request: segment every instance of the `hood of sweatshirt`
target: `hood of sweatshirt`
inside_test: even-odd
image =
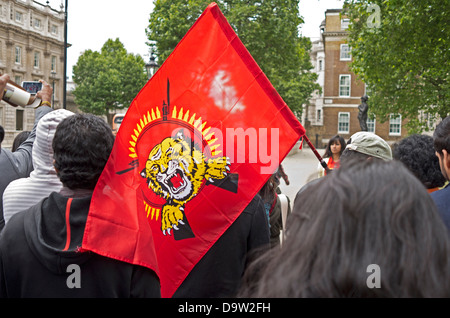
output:
[[[30,215],[24,219],[24,228],[26,237],[29,247],[42,264],[52,272],[59,274],[66,272],[69,265],[74,264],[80,265],[86,261],[91,257],[91,253],[87,252],[80,252],[81,245],[90,204],[91,196],[79,198],[71,198],[65,197],[58,193],[53,192],[50,196],[31,208]]]
[[[52,144],[54,135],[58,124],[64,119],[74,114],[73,112],[63,109],[58,109],[48,113],[39,120],[36,130],[36,137],[34,143],[33,142],[32,157],[34,170],[30,176],[44,176],[51,175],[56,177],[56,172],[53,165],[53,151]]]

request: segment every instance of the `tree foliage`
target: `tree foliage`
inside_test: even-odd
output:
[[[299,36],[299,27],[303,22],[299,12],[299,1],[285,0],[265,0],[261,1],[249,0],[221,0],[217,2],[229,22],[255,60],[291,109],[300,112],[303,104],[307,103],[313,91],[320,88],[316,82],[317,74],[310,72],[312,68],[309,53],[312,44],[309,39]],[[210,2],[202,0],[181,0],[176,2],[168,0],[154,0],[154,7],[149,20],[149,26],[146,31],[149,40],[156,44],[158,59],[160,63],[165,60]]]
[[[108,39],[99,52],[90,50],[86,50],[79,58],[76,64],[73,68],[73,77],[76,87],[74,91],[75,101],[80,107],[81,111],[98,115],[106,115],[110,124],[112,117],[111,111],[117,109],[122,109],[128,107],[137,94],[148,80],[144,71],[145,63],[141,56],[128,53],[119,39],[114,40]]]
[[[386,120],[389,113],[400,113],[404,118],[408,118],[411,131],[418,132],[426,129],[426,122],[420,119],[419,113],[422,112],[432,117],[446,117],[450,110],[449,100],[450,88],[449,84],[450,80],[449,57],[450,34],[449,25],[450,7],[447,0],[345,0],[344,11],[349,16],[351,23],[349,30],[349,43],[352,48],[353,61],[350,68],[367,84],[370,89],[369,103],[373,112],[381,119]]]

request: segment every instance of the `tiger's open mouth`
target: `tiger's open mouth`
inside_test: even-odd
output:
[[[182,191],[187,185],[187,180],[185,180],[183,172],[181,170],[177,169],[177,170],[165,179],[165,182],[173,194],[176,194]]]
[[[166,175],[164,179],[162,180],[162,184],[167,190],[169,192],[172,199],[183,200],[187,199],[191,194],[192,188],[192,184],[191,182],[184,172],[184,171],[179,168],[175,168],[170,171],[170,174]]]

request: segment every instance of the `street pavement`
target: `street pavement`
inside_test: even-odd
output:
[[[310,148],[305,146],[300,150],[293,149],[289,155],[283,160],[282,165],[285,172],[289,177],[290,185],[285,184],[284,180],[280,180],[280,190],[289,197],[291,202],[291,208],[296,194],[301,187],[309,181],[316,178],[319,161]],[[319,154],[323,155],[325,149],[317,149]]]

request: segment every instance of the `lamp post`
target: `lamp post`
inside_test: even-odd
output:
[[[154,57],[153,52],[151,52],[150,57],[150,62],[145,65],[146,69],[146,71],[148,79],[149,79],[154,75],[156,71],[159,66],[156,62],[155,59],[155,55]]]

